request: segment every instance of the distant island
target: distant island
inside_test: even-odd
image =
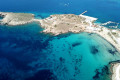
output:
[[[0,17],[3,17],[2,21],[1,19],[0,22],[1,24],[12,25],[10,26],[21,25],[26,24],[32,22],[34,18],[34,14],[24,13],[14,13],[10,12],[12,13],[8,12],[10,13],[6,12],[0,12]]]
[[[116,48],[116,50],[120,52],[120,42],[119,44],[120,38],[120,30],[118,29],[110,29],[103,26],[101,26],[93,22],[97,20],[97,18],[92,17],[81,14],[80,15],[70,14],[61,14],[51,15],[50,17],[43,19],[35,19],[34,14],[24,13],[20,13],[0,12],[0,17],[4,18],[0,20],[0,24],[3,25],[8,25],[12,26],[19,25],[27,24],[33,22],[39,22],[41,27],[44,28],[43,32],[46,33],[52,33],[53,35],[57,35],[70,32],[77,33],[84,32],[91,33],[95,33],[99,35],[109,42],[112,45]],[[113,70],[113,77],[114,75],[115,77],[116,72],[118,71],[115,71],[119,68],[120,64],[117,63],[112,66]],[[112,80],[119,80],[117,79],[119,78],[115,79],[116,77],[112,78],[114,79]],[[118,67],[115,66],[117,65]],[[118,74],[117,76],[119,76]]]

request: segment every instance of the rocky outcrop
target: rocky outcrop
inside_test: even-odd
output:
[[[111,80],[120,80],[120,61],[113,61],[115,62],[111,62],[110,65],[110,70],[112,74],[111,76]]]

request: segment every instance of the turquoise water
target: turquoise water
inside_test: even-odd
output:
[[[10,26],[0,25],[0,80],[110,80],[108,76],[107,79],[105,75],[109,76],[108,75],[108,66],[107,68],[108,63],[112,61],[118,60],[120,59],[120,55],[114,47],[109,43],[101,37],[96,34],[83,33],[79,33],[77,34],[71,33],[63,34],[58,36],[54,36],[49,34],[42,33],[41,31],[43,30],[38,23],[30,23],[30,24],[19,26]],[[85,14],[87,15],[99,18],[97,22],[102,23],[109,21],[113,21],[114,22],[119,23],[120,17],[120,1],[116,0],[61,0],[29,0],[31,1],[25,0],[19,0],[21,1],[14,0],[8,1],[10,0],[5,0],[0,2],[0,11],[17,12],[22,12],[33,13],[35,14],[35,18],[42,19],[47,17],[52,14],[65,14],[70,13],[79,14],[85,11],[86,9],[89,12]]]
[[[15,27],[9,26],[0,26],[0,63],[0,76],[1,74],[0,80],[51,80],[110,80],[105,78],[103,79],[100,77],[105,75],[103,74],[106,70],[107,73],[107,66],[110,61],[120,60],[120,55],[112,45],[110,44],[105,40],[99,36],[95,34],[84,33],[74,34],[73,33],[65,34],[57,36],[53,36],[48,34],[41,33],[42,29],[37,23],[32,23],[27,25],[21,26],[13,26]]]
[[[50,46],[53,47],[49,49],[52,49],[52,58],[50,55],[50,59],[54,58],[53,59],[52,65],[54,66],[53,71],[59,78],[57,79],[62,80],[81,80],[93,80],[93,75],[94,77],[97,73],[95,72],[97,68],[98,69],[100,70],[111,61],[115,60],[120,59],[120,57],[119,53],[115,52],[114,54],[109,53],[109,50],[115,51],[115,49],[107,42],[97,35],[95,34],[89,35],[91,34],[86,33],[82,33],[80,34],[72,34],[67,37],[58,39],[53,39],[55,40],[50,41]],[[100,78],[97,77],[95,80]]]

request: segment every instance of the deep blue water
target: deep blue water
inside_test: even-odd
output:
[[[40,12],[51,13],[49,12],[54,13],[70,13],[79,14],[85,11],[86,10],[89,12],[85,14],[87,15],[99,18],[99,21],[102,22],[112,21],[119,22],[120,17],[119,13],[120,15],[120,1],[118,0],[1,0],[0,3],[0,11],[4,11],[19,12],[37,12],[42,13]]]
[[[10,26],[0,25],[0,80],[110,80],[108,76],[108,74],[109,74],[107,65],[111,61],[119,60],[120,59],[120,55],[112,45],[105,40],[103,39],[99,36],[95,34],[82,33],[74,34],[72,33],[64,34],[57,36],[53,36],[49,34],[45,34],[41,32],[43,30],[38,23],[33,23],[29,24],[20,26]],[[35,18],[43,18],[47,17],[52,14],[65,14],[69,13],[80,14],[86,10],[89,12],[85,14],[87,15],[97,17],[99,22],[103,23],[109,21],[119,22],[120,18],[120,1],[116,0],[1,0],[0,3],[0,11],[13,12],[23,12],[32,13],[36,14]]]

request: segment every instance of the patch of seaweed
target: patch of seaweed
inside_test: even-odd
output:
[[[95,54],[99,52],[99,50],[95,47],[97,46],[91,46],[90,49],[91,53]]]

